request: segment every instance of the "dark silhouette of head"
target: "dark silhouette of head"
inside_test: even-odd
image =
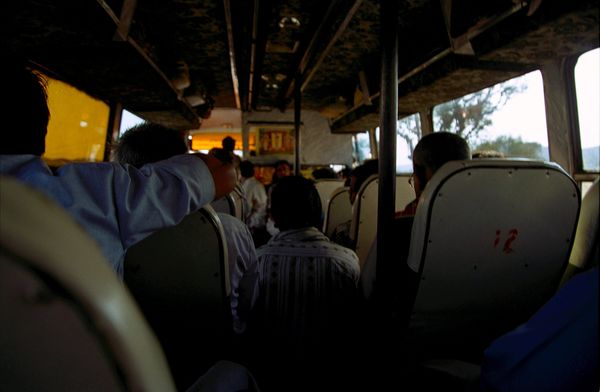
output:
[[[235,149],[236,140],[230,136],[226,136],[226,137],[222,139],[222,146],[225,150],[233,152]]]
[[[126,131],[121,138],[115,150],[115,158],[120,163],[140,167],[146,164],[166,159],[176,155],[184,154],[188,152],[188,147],[182,132],[171,129],[158,124],[146,122],[137,125]]]
[[[242,177],[246,178],[250,178],[254,177],[255,173],[254,165],[251,161],[247,160],[245,160],[240,163],[240,170]]]
[[[335,179],[336,175],[334,171],[330,168],[320,168],[312,171],[312,176],[315,180],[318,179]]]
[[[322,211],[320,197],[312,181],[300,176],[287,176],[279,180],[273,187],[271,195],[271,208],[270,212],[275,224],[282,231],[310,227],[320,228]]]
[[[413,152],[414,188],[418,197],[433,174],[442,166],[447,162],[457,160],[465,160],[471,158],[470,149],[466,141],[461,137],[453,133],[445,132],[437,132],[423,136],[415,148]]]
[[[14,155],[21,154],[30,154],[40,156],[45,152],[45,139],[50,115],[47,103],[46,82],[41,75],[22,64],[3,64],[2,68],[5,76],[3,83],[4,96],[8,98],[2,105],[3,111],[3,125],[4,131],[2,143],[0,143],[0,154]]]
[[[378,159],[372,159],[366,161],[361,165],[357,167],[350,173],[349,180],[349,194],[351,203],[354,203],[359,190],[362,185],[371,175],[378,174]]]
[[[291,166],[289,162],[285,160],[279,160],[274,164],[275,172],[273,173],[272,182],[275,183],[279,181],[280,179],[291,175],[292,174],[292,170]]]
[[[234,160],[234,155],[231,151],[221,148],[212,148],[209,152],[208,154],[213,156],[223,163],[226,164],[233,164]]]

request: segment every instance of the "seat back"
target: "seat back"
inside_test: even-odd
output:
[[[410,175],[406,174],[396,175],[395,211],[401,211],[411,202],[415,199],[415,194],[413,189],[409,182]]]
[[[330,238],[337,226],[352,219],[352,205],[350,202],[348,188],[346,187],[340,187],[334,191],[329,197],[323,225],[323,232]]]
[[[366,260],[369,250],[375,238],[377,230],[378,180],[378,175],[372,175],[366,179],[358,191],[355,202],[352,206],[352,221],[350,229],[350,238],[355,242],[355,251],[359,259],[359,264],[361,268]]]
[[[231,214],[243,222],[244,222],[246,217],[247,212],[246,209],[246,205],[244,193],[242,186],[238,183],[234,189],[230,194],[233,200],[234,206],[234,212],[235,213]]]
[[[371,175],[362,185],[358,192],[355,203],[352,207],[352,222],[350,232],[351,237],[356,244],[355,251],[358,255],[361,267],[366,259],[369,251],[377,233],[378,190],[379,179],[377,175]],[[414,191],[408,182],[409,175],[398,175],[396,180],[395,211],[403,210],[406,205],[414,199]]]
[[[328,205],[328,201],[330,198],[333,192],[344,185],[344,180],[340,179],[317,179],[314,184],[318,192],[322,206],[323,216],[325,216],[326,210]]]
[[[226,348],[224,343],[229,340],[232,327],[229,297],[230,291],[226,244],[221,224],[214,210],[208,205],[188,215],[178,225],[157,231],[127,250],[124,267],[124,280],[155,332],[164,349],[179,389],[189,386],[202,371],[218,358]]]
[[[111,391],[143,390],[148,391],[176,391],[162,349],[134,301],[111,269],[95,243],[69,215],[53,202],[42,195],[9,178],[0,178],[0,313],[3,319],[0,336],[0,390],[7,391],[62,390]]]
[[[579,190],[573,180],[556,164],[521,160],[475,160],[449,162],[438,171],[426,186],[418,206],[413,226],[408,262],[409,266],[421,275],[409,322],[409,340],[416,343],[423,352],[478,353],[496,337],[510,330],[530,317],[556,290],[568,260],[580,206]]]
[[[234,197],[233,192],[222,197],[211,202],[210,205],[215,212],[227,214],[234,216],[236,216],[236,206]]]
[[[244,200],[243,191],[240,185],[238,183],[232,192],[210,203],[210,205],[215,212],[223,213],[231,215],[243,221],[244,221],[245,217],[245,204]]]
[[[565,283],[571,276],[578,272],[586,270],[597,264],[600,257],[600,247],[599,216],[600,192],[599,187],[600,179],[596,179],[583,198],[574,243],[569,260],[569,264],[562,281],[561,284]]]

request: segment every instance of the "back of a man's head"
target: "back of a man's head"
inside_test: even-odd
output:
[[[215,148],[217,147],[210,149],[208,154],[215,157],[216,158],[220,161],[225,164],[233,164],[234,162],[234,154],[230,151],[223,148]]]
[[[447,162],[457,160],[465,160],[471,158],[470,149],[466,141],[461,137],[453,133],[445,132],[436,132],[422,137],[413,151],[413,165],[415,174],[424,185],[427,181],[427,173],[428,171],[431,175]]]
[[[319,195],[312,181],[300,176],[287,176],[279,180],[274,186],[271,195],[271,214],[275,223],[280,230],[298,229],[308,227],[315,227],[319,228],[321,223],[321,204]]]
[[[4,132],[0,146],[0,154],[14,155],[23,154],[30,154],[40,156],[45,152],[45,140],[49,118],[45,80],[41,75],[33,71],[22,64],[3,64],[2,69],[5,77],[2,86],[4,90],[4,94],[8,99],[2,104],[3,112],[3,126]]]
[[[240,170],[242,177],[246,178],[250,178],[254,177],[255,172],[254,165],[251,161],[247,160],[245,160],[240,163]]]
[[[137,125],[126,131],[121,138],[115,150],[115,158],[120,163],[140,167],[146,164],[166,159],[176,155],[184,154],[189,150],[181,132],[153,123],[146,122]]]
[[[355,181],[351,184],[353,192],[358,192],[363,183],[368,179],[371,175],[378,174],[378,159],[371,159],[363,162],[363,164],[357,167],[352,171],[350,175],[355,177]]]
[[[222,145],[223,149],[233,152],[235,148],[236,141],[230,136],[226,136],[226,137],[222,139]]]

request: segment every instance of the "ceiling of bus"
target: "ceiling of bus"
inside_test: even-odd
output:
[[[17,2],[3,2],[2,9],[9,15],[6,38],[9,51],[38,65],[48,73],[108,102],[119,102],[127,109],[147,119],[180,129],[197,128],[212,106],[257,111],[292,109],[296,82],[300,83],[302,107],[320,112],[329,119],[333,132],[354,132],[375,126],[379,123],[380,47],[379,1],[373,0],[137,0],[88,0],[75,2],[66,0],[25,0]],[[409,114],[532,70],[555,57],[579,54],[598,46],[598,3],[594,0],[547,1],[533,0],[531,4],[513,0],[411,0],[399,2],[398,22],[399,46],[399,114]]]

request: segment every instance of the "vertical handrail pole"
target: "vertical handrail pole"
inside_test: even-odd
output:
[[[294,104],[294,119],[295,141],[295,150],[294,175],[301,175],[300,166],[300,135],[301,113],[301,78],[300,74],[297,74],[295,79]]]
[[[398,104],[398,44],[397,27],[398,5],[396,0],[382,0],[380,10],[382,63],[381,80],[380,115],[378,211],[377,232],[377,262],[376,277],[380,290],[378,297],[383,303],[382,309],[392,310],[387,305],[391,297],[390,287],[393,279],[398,279],[390,273],[391,265],[389,259],[395,254],[392,233],[395,208],[395,183],[396,139]]]

